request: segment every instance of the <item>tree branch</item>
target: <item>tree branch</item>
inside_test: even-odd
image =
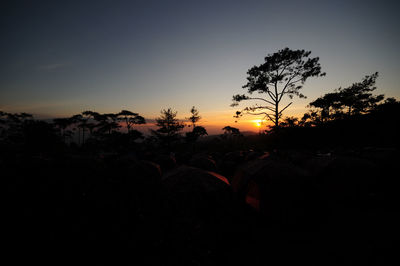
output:
[[[279,112],[280,115],[286,108],[287,108],[292,104],[292,102],[290,103]]]
[[[282,90],[281,94],[280,92],[279,102],[280,102],[282,98],[285,93],[286,90],[289,85],[289,84],[293,78],[297,76],[298,74],[298,72],[297,72],[289,78],[288,82],[287,82]]]
[[[254,97],[249,97],[246,99],[260,100],[261,100],[268,103],[272,105],[274,105],[274,103],[262,98]]]
[[[272,92],[268,90],[267,92],[273,101],[276,101],[277,100],[277,96],[275,96]],[[275,104],[274,102],[273,104]]]
[[[274,121],[272,117],[270,116],[271,115],[265,112],[256,113],[252,113],[246,112],[247,114],[254,115],[264,115],[268,117],[268,119],[271,119],[269,120]]]
[[[291,85],[296,83],[302,80],[302,79],[303,78],[299,79],[295,81],[294,81],[287,85]]]
[[[267,106],[255,106],[251,107],[247,107],[246,110],[251,110],[253,111],[259,109],[267,109],[273,112],[275,111],[275,109],[271,107]]]

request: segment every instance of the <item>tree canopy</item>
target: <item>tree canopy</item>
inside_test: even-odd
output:
[[[118,120],[121,121],[125,122],[128,133],[130,132],[132,126],[136,124],[145,124],[146,122],[144,118],[138,114],[127,110],[123,110],[119,113],[118,114]]]
[[[225,127],[221,129],[223,130],[225,135],[228,135],[237,136],[241,135],[240,130],[237,128],[229,126],[225,126]]]
[[[314,116],[319,114],[319,118],[322,122],[347,115],[354,115],[367,113],[374,109],[384,98],[384,95],[373,95],[372,92],[376,89],[375,85],[378,75],[378,72],[365,76],[361,82],[357,82],[346,88],[339,88],[332,92],[324,95],[309,103],[309,107],[316,108]]]
[[[318,57],[310,58],[311,51],[301,50],[293,50],[286,48],[275,53],[267,55],[264,59],[266,61],[261,65],[250,68],[247,73],[247,83],[242,88],[246,88],[249,95],[243,94],[238,94],[233,96],[233,102],[231,106],[237,106],[241,101],[252,100],[260,102],[236,112],[235,118],[238,118],[245,114],[258,115],[263,115],[265,119],[272,121],[277,128],[279,125],[279,119],[281,118],[283,111],[287,109],[292,103],[292,101],[281,108],[280,103],[285,95],[291,99],[295,96],[302,98],[307,97],[300,92],[306,80],[311,77],[317,77],[326,75],[322,72]],[[257,93],[259,95],[252,96],[253,93]]]

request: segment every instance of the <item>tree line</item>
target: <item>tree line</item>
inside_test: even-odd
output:
[[[386,98],[382,94],[374,95],[376,80],[378,76],[378,72],[364,77],[361,81],[344,88],[341,87],[310,102],[308,106],[309,110],[300,118],[283,116],[284,112],[291,106],[292,102],[282,104],[284,98],[292,99],[296,97],[307,98],[300,92],[308,78],[325,76],[318,57],[310,57],[311,52],[303,50],[293,50],[286,48],[264,57],[264,63],[249,69],[247,73],[247,82],[242,88],[247,89],[247,94],[237,94],[233,96],[232,107],[236,107],[242,102],[249,102],[254,103],[237,111],[234,117],[238,119],[244,115],[263,115],[263,121],[270,121],[274,124],[269,131],[277,131],[281,128],[306,127],[314,127],[326,123],[369,114],[375,111],[384,110],[388,106],[398,106],[399,102],[393,98]],[[186,118],[188,125],[176,118],[178,113],[170,108],[161,110],[160,116],[155,120],[157,129],[150,130],[151,135],[146,138],[135,127],[146,123],[146,119],[137,113],[127,110],[123,110],[118,113],[100,113],[89,110],[66,118],[57,118],[50,122],[35,120],[31,114],[23,113],[8,113],[0,111],[0,140],[4,143],[30,143],[36,147],[40,145],[40,140],[74,144],[81,146],[99,145],[103,144],[107,146],[117,145],[126,146],[134,145],[137,140],[141,139],[170,150],[173,143],[183,139],[188,143],[194,144],[200,137],[207,135],[206,129],[198,124],[201,118],[197,109],[193,106],[190,110],[190,116]],[[226,125],[223,129],[222,139],[229,139],[241,137],[239,129]],[[185,126],[191,129],[182,136],[182,131]]]
[[[53,136],[52,139],[56,142],[55,137],[60,142],[67,144],[76,144],[79,146],[86,146],[104,144],[111,145],[117,141],[125,145],[130,145],[141,139],[145,139],[142,132],[138,131],[135,126],[146,124],[146,119],[137,113],[127,110],[123,110],[118,113],[106,113],[102,114],[94,111],[87,111],[65,118],[56,118],[49,122],[41,120],[35,120],[32,114],[24,113],[9,113],[0,111],[0,139],[2,143],[14,144],[25,143],[30,134],[35,130],[35,135],[48,136]],[[190,115],[186,120],[190,123],[186,124],[177,119],[177,112],[170,108],[161,110],[161,114],[156,120],[155,126],[158,128],[150,130],[151,135],[145,140],[156,143],[170,150],[171,144],[183,138],[188,143],[195,143],[200,137],[208,134],[205,128],[197,124],[201,118],[197,109],[193,106],[190,111]],[[185,126],[192,129],[182,136],[181,132]],[[35,140],[39,143],[42,137]]]
[[[376,90],[376,80],[378,76],[378,72],[366,76],[359,82],[353,83],[350,87],[339,88],[330,93],[324,95],[309,103],[310,110],[304,114],[302,118],[292,117],[283,117],[283,113],[292,103],[281,105],[283,99],[287,98],[292,99],[295,97],[304,98],[307,97],[300,92],[307,80],[312,77],[321,77],[327,75],[322,70],[318,57],[310,57],[312,51],[298,50],[293,50],[286,48],[275,53],[267,55],[264,59],[264,63],[249,69],[247,73],[247,82],[242,88],[247,89],[247,94],[237,94],[233,96],[231,106],[234,107],[238,106],[240,102],[249,101],[254,104],[245,107],[237,111],[234,117],[238,119],[244,115],[252,115],[263,116],[263,121],[269,121],[273,122],[272,130],[276,130],[283,127],[306,126],[316,126],[329,121],[342,119],[371,113],[375,110],[380,109],[385,105],[392,105],[399,102],[393,98],[385,98],[383,94],[373,95],[373,91]]]

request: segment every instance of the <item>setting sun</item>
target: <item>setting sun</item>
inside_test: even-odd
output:
[[[262,125],[262,120],[258,119],[260,120],[253,120],[254,123],[256,127],[261,127]]]

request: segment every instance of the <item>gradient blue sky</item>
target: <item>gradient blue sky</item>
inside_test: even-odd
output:
[[[303,92],[309,99],[295,99],[293,107],[287,111],[287,116],[305,113],[308,102],[340,86],[347,86],[376,71],[380,73],[377,93],[400,98],[399,71],[400,54],[398,49],[400,37],[399,2],[395,1],[312,1],[145,1],[22,1],[3,1],[0,10],[0,110],[11,112],[29,112],[41,117],[68,116],[88,109],[100,112],[119,112],[122,108],[137,112],[149,119],[156,117],[162,108],[172,107],[183,119],[194,104],[202,113],[204,125],[235,125],[232,116],[235,110],[229,106],[233,94],[245,92],[240,87],[246,83],[246,72],[251,66],[261,64],[265,55],[284,48],[312,50],[312,56],[318,56],[326,77],[309,80],[305,85]],[[238,123],[237,127],[245,127],[245,120]]]

